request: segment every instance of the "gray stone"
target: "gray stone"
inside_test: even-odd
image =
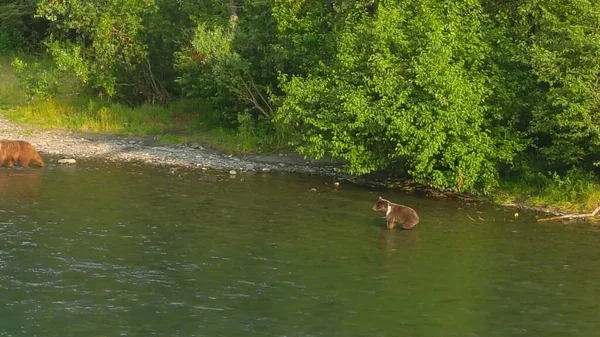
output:
[[[69,165],[76,164],[76,160],[72,158],[62,158],[57,161],[58,164],[67,165]]]

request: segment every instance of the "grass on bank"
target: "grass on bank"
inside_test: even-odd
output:
[[[0,56],[0,109],[6,109],[24,104],[26,103],[27,97],[25,92],[21,87],[15,75],[15,71],[11,64],[11,56]]]
[[[169,106],[144,105],[137,108],[84,97],[71,97],[69,98],[55,98],[2,111],[8,119],[17,123],[34,126],[41,129],[65,128],[70,130],[138,136],[153,136],[160,140],[171,143],[189,143],[198,142],[225,152],[234,154],[263,153],[286,149],[285,137],[278,133],[272,134],[261,133],[260,129],[245,124],[235,129],[214,125],[208,113],[201,113],[208,109],[198,102],[190,101],[178,101]]]
[[[70,130],[103,133],[144,136],[153,136],[163,141],[173,143],[185,143],[198,142],[221,151],[234,154],[263,153],[278,151],[288,151],[284,130],[267,131],[251,119],[241,118],[239,127],[233,128],[219,125],[210,106],[199,101],[187,100],[174,101],[169,106],[147,105],[133,107],[82,94],[83,90],[74,79],[61,79],[56,87],[56,94],[51,98],[28,103],[27,93],[19,81],[11,64],[15,56],[0,56],[0,112],[11,121],[41,129],[65,128]],[[41,59],[41,63],[50,61]],[[27,62],[32,58],[25,58]]]
[[[565,174],[561,177],[555,173],[548,173],[544,174],[540,173],[533,177],[502,181],[493,198],[494,202],[500,204],[512,203],[529,205],[534,207],[550,209],[570,213],[588,213],[594,210],[600,203],[600,182],[596,176],[590,172],[584,172],[580,170],[574,169]]]

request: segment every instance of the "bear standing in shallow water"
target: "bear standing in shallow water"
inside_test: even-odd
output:
[[[44,165],[44,161],[34,147],[29,143],[25,141],[0,140],[0,167],[7,161],[8,167],[13,167],[13,164],[18,161],[22,167],[28,167],[30,160],[37,165],[43,167]]]
[[[409,207],[393,203],[388,200],[379,197],[378,202],[371,208],[375,211],[386,211],[387,229],[393,229],[397,223],[401,224],[403,229],[410,229],[417,225],[419,221],[419,217],[415,210]]]

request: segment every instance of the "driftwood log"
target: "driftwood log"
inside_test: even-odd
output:
[[[554,217],[548,218],[540,219],[536,220],[539,222],[550,221],[557,221],[567,219],[580,219],[593,217],[597,215],[600,211],[600,206],[598,206],[592,213],[584,214],[569,214],[561,216]]]

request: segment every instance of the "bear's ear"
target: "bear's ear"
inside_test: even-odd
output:
[[[382,200],[382,198],[383,197],[379,196],[379,200]]]

